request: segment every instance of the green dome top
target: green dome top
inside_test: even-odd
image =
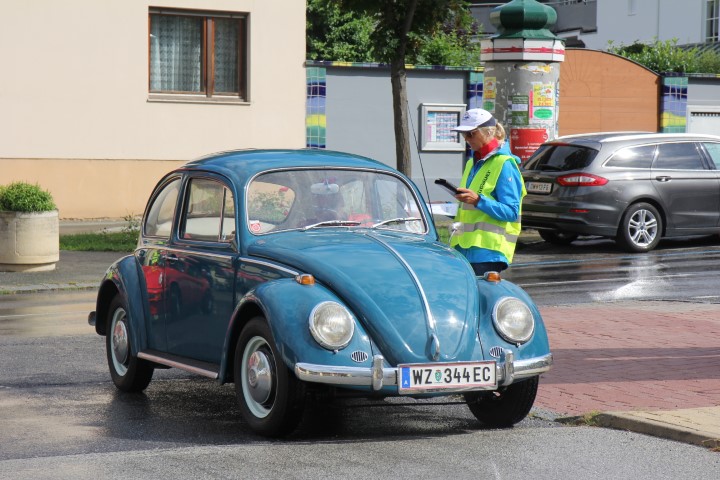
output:
[[[557,17],[556,11],[550,6],[541,4],[536,0],[512,0],[507,4],[494,8],[490,15],[490,20],[499,33],[493,38],[522,38],[545,39],[558,39],[548,28],[556,23]]]

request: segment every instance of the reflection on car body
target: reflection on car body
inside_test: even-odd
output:
[[[113,383],[124,392],[145,390],[157,366],[175,367],[235,385],[242,414],[251,428],[264,435],[282,435],[294,430],[308,399],[339,394],[378,397],[404,395],[420,398],[462,393],[475,417],[489,426],[509,426],[525,418],[534,403],[539,376],[553,364],[547,336],[538,308],[522,289],[494,274],[478,279],[463,256],[439,241],[432,220],[416,187],[395,169],[366,158],[334,152],[311,150],[260,150],[222,153],[196,161],[168,174],[158,184],[147,205],[137,251],[111,265],[101,284],[96,309],[89,318],[98,333],[105,336],[108,363]]]
[[[544,143],[524,165],[522,172],[528,194],[523,200],[522,227],[536,228],[545,241],[558,244],[568,244],[581,235],[593,235],[613,238],[624,249],[631,252],[646,252],[656,247],[661,238],[720,233],[720,136],[685,134],[659,134],[628,132],[614,132],[566,136]]]

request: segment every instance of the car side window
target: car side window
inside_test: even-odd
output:
[[[157,194],[145,218],[144,229],[145,235],[150,236],[169,238],[170,236],[175,209],[180,187],[180,179],[176,178],[164,186],[161,191]]]
[[[653,166],[654,169],[700,170],[704,170],[705,166],[701,155],[694,143],[667,143],[658,145],[658,153]]]
[[[711,158],[715,166],[715,168],[720,170],[720,143],[702,143]]]
[[[606,164],[607,167],[642,168],[647,169],[651,167],[656,147],[655,145],[646,145],[642,146],[628,147],[618,150]]]
[[[234,204],[231,192],[221,183],[212,179],[196,178],[189,181],[187,200],[181,223],[180,237],[184,239],[217,242],[228,242],[232,240],[235,231]]]

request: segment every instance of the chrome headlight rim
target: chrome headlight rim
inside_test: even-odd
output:
[[[536,322],[532,311],[526,302],[516,297],[505,296],[497,300],[493,306],[492,317],[493,324],[497,333],[506,341],[513,344],[520,345],[528,342],[533,337],[535,329],[535,324]],[[499,309],[509,302],[515,302],[526,310],[529,317],[530,328],[526,334],[520,337],[515,337],[509,333],[501,322],[499,315]]]
[[[308,323],[311,334],[313,338],[319,345],[328,350],[335,351],[343,349],[348,346],[351,341],[354,334],[355,324],[354,317],[348,309],[337,301],[323,301],[315,306],[310,313]],[[344,333],[342,341],[334,343],[325,337],[318,326],[319,318],[321,311],[328,308],[338,308],[345,314],[347,321],[347,331]]]

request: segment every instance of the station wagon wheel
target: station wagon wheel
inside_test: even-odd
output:
[[[531,410],[538,390],[539,377],[533,377],[526,380],[503,387],[496,391],[488,392],[469,392],[464,395],[469,409],[480,422],[489,427],[502,428],[509,427],[523,420]]]
[[[254,431],[264,436],[283,436],[294,430],[300,421],[304,407],[305,393],[304,385],[284,364],[275,346],[269,326],[263,317],[255,317],[243,328],[237,343],[234,365],[235,387],[242,415]]]
[[[552,244],[557,245],[568,245],[577,239],[579,235],[575,234],[552,230],[538,230],[540,237],[545,241]]]
[[[653,206],[647,203],[638,203],[630,206],[623,216],[621,221],[616,239],[617,243],[624,249],[630,252],[637,253],[650,251],[656,247],[660,240],[662,232],[662,219],[657,209]]]
[[[107,319],[106,342],[106,355],[112,380],[118,389],[128,392],[135,392],[144,390],[152,379],[154,368],[151,363],[136,357],[132,350],[130,324],[125,304],[121,295],[117,294],[111,302]]]

